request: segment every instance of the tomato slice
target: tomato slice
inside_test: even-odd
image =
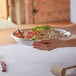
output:
[[[21,34],[24,34],[24,31],[21,31]]]
[[[20,35],[17,37],[22,38],[24,38]]]
[[[16,32],[15,31],[15,35],[18,35],[20,33]]]

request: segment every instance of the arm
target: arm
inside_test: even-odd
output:
[[[76,39],[63,40],[55,39],[51,39],[49,40],[43,40],[39,42],[34,42],[33,47],[37,49],[44,50],[48,50],[48,51],[61,47],[75,47],[76,45]]]
[[[62,47],[76,47],[76,39],[71,39],[63,41]]]

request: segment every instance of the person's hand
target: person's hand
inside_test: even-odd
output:
[[[34,42],[33,45],[34,48],[42,50],[48,50],[49,51],[62,46],[63,42],[62,40],[56,39],[51,39],[49,40],[43,40],[39,42]]]

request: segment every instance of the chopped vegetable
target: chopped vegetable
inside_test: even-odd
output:
[[[21,31],[22,35],[23,33],[24,39],[33,40],[40,40],[54,38],[62,38],[63,36],[63,32],[56,31],[55,29],[47,25],[42,25],[44,26],[36,27],[35,27],[31,29]],[[15,35],[17,37],[22,38],[18,32],[16,32]]]

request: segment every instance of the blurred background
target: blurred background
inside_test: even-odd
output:
[[[18,17],[17,13],[20,13],[20,24],[34,24],[47,23],[61,21],[66,21],[70,22],[70,0],[0,0],[0,21],[3,20],[8,20],[13,22],[17,24],[17,17]]]

